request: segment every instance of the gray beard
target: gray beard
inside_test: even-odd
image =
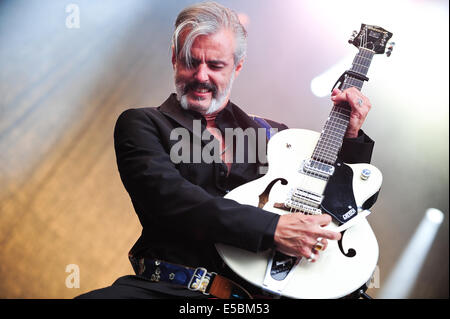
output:
[[[227,87],[223,92],[219,92],[216,97],[211,98],[211,103],[206,113],[204,114],[212,114],[218,111],[223,104],[224,104],[229,93],[231,91],[235,76],[234,71],[231,77]],[[194,109],[187,101],[187,95],[183,94],[185,90],[185,84],[175,84],[176,88],[177,98],[180,103],[182,108],[186,110]]]

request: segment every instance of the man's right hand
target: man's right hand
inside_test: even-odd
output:
[[[320,238],[323,246],[321,250],[325,250],[327,246],[327,239],[334,240],[339,240],[342,234],[321,228],[331,223],[331,218],[328,214],[318,215],[306,215],[299,213],[292,213],[280,216],[275,232],[274,241],[277,250],[287,255],[298,257],[305,257],[309,259],[313,253],[315,257],[312,261],[316,260],[318,256],[318,251],[314,248]]]

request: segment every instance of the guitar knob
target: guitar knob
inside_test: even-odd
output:
[[[363,169],[361,173],[360,179],[361,178],[363,180],[367,180],[370,176],[371,175],[371,171],[368,169]]]

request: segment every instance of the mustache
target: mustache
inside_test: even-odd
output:
[[[193,81],[186,84],[185,83],[184,90],[183,89],[185,95],[189,90],[206,89],[212,91],[214,97],[216,95],[217,91],[218,91],[216,86],[214,84],[207,82],[206,82]]]

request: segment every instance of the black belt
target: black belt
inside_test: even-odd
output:
[[[136,274],[146,278],[153,282],[167,282],[182,286],[192,291],[198,291],[206,295],[210,295],[222,299],[252,299],[252,297],[243,287],[228,279],[213,272],[208,272],[204,267],[193,268],[175,264],[155,259],[147,258],[136,258],[129,254],[129,258]]]

